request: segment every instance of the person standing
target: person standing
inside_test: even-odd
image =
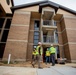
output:
[[[52,66],[56,65],[55,64],[55,56],[56,50],[54,46],[53,45],[52,43],[50,49],[51,56]]]
[[[38,68],[42,68],[41,65],[42,54],[43,54],[42,50],[42,46],[41,42],[38,42],[38,46],[36,48],[36,60],[32,65],[34,66],[37,62],[38,64]]]
[[[36,48],[34,48],[34,50],[32,52],[32,59],[31,63],[33,63],[36,59]],[[33,67],[34,67],[34,66],[33,65]]]
[[[50,52],[48,48],[47,48],[45,56],[46,56],[46,64],[49,62],[50,65]]]

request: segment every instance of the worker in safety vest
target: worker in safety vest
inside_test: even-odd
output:
[[[50,49],[51,56],[52,66],[56,65],[55,64],[55,56],[56,50],[54,46],[53,45],[52,43]]]
[[[31,63],[33,63],[36,59],[36,48],[34,48],[34,50],[32,52],[32,59]]]
[[[34,66],[38,61],[38,68],[42,68],[41,65],[42,53],[43,55],[42,48],[42,43],[40,42],[38,42],[38,46],[36,48],[36,56],[37,60],[32,64]]]
[[[48,61],[50,65],[50,53],[49,48],[47,48],[45,56],[46,58],[46,65],[47,63]]]

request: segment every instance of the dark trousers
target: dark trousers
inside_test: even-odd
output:
[[[46,65],[49,61],[50,64],[50,56],[46,56]]]
[[[33,63],[34,66],[36,63],[38,63],[38,67],[41,67],[41,55],[36,55],[36,59]]]
[[[55,65],[55,53],[52,53],[51,56],[52,65]]]
[[[32,55],[32,58],[31,63],[33,63],[36,59],[36,55]]]

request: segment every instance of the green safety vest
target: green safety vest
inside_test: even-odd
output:
[[[40,46],[37,46],[36,49],[36,55],[39,55],[39,51],[38,51]],[[40,54],[42,55],[42,47],[40,50]]]
[[[53,47],[50,48],[50,53],[53,54],[51,53],[56,53],[56,49]]]

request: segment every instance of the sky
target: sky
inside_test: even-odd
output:
[[[54,2],[61,5],[71,9],[75,11],[76,11],[76,0],[48,0]],[[14,4],[15,6],[25,4],[33,2],[43,1],[45,0],[14,0]]]

